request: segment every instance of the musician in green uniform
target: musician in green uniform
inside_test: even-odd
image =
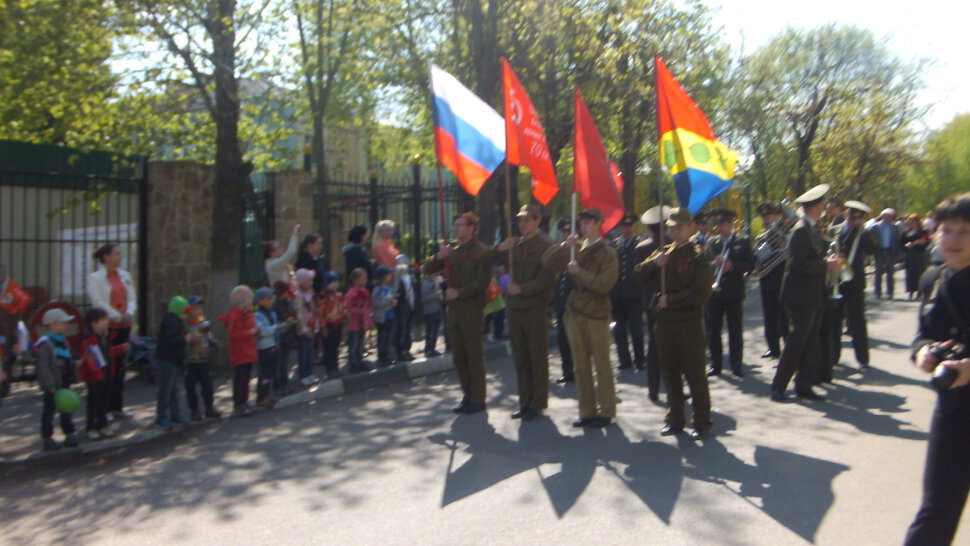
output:
[[[483,349],[484,316],[483,311],[487,299],[486,290],[490,281],[490,267],[482,255],[488,250],[487,246],[475,239],[475,230],[478,224],[478,217],[472,212],[466,212],[453,217],[453,232],[457,241],[449,245],[444,245],[433,259],[424,264],[422,270],[425,275],[432,275],[444,269],[447,283],[445,294],[448,305],[446,323],[452,350],[454,365],[460,381],[463,394],[462,402],[452,410],[456,413],[472,414],[485,410],[485,371]]]
[[[549,269],[542,266],[541,257],[553,243],[547,235],[539,230],[541,214],[536,205],[524,205],[516,216],[521,236],[508,238],[491,251],[486,251],[486,255],[492,263],[509,259],[511,279],[507,291],[506,299],[509,336],[516,370],[519,395],[519,408],[511,417],[532,420],[540,416],[547,407],[549,387],[548,344],[548,326],[547,309],[552,296],[552,290],[556,275]]]
[[[653,301],[653,309],[656,314],[655,337],[658,344],[660,364],[669,403],[662,435],[672,435],[683,431],[685,423],[684,400],[682,377],[686,379],[692,394],[693,424],[692,438],[700,439],[706,436],[712,425],[710,414],[710,398],[705,366],[706,357],[702,324],[704,306],[711,294],[714,277],[710,259],[705,252],[690,240],[694,230],[694,222],[688,210],[675,207],[666,221],[673,242],[656,251],[648,258],[636,266],[635,273],[641,282],[654,281],[664,275],[661,291]]]
[[[563,244],[551,246],[542,257],[542,264],[555,273],[565,269],[572,278],[575,286],[568,299],[565,317],[566,328],[574,363],[574,373],[579,396],[579,418],[572,425],[578,427],[604,427],[610,424],[616,415],[615,381],[610,363],[610,339],[609,324],[611,309],[610,292],[617,280],[619,267],[616,252],[603,241],[600,231],[605,218],[598,208],[589,208],[579,213],[579,230],[584,238],[583,242],[573,233]],[[575,260],[570,262],[570,250],[576,246]]]

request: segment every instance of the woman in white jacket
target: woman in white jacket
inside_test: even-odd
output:
[[[87,292],[91,306],[101,308],[107,312],[109,321],[109,344],[113,346],[127,343],[129,338],[137,306],[137,300],[134,285],[130,273],[120,267],[122,256],[120,247],[110,243],[102,246],[93,254],[98,266],[97,270],[89,275],[87,281]],[[114,364],[115,373],[110,379],[108,410],[115,417],[132,417],[131,413],[124,410],[123,400],[124,372],[124,356],[119,356]]]
[[[270,241],[265,243],[266,247],[265,271],[267,276],[267,286],[272,286],[276,281],[292,282],[293,268],[293,263],[299,247],[299,238],[300,224],[296,224],[293,228],[289,242],[285,252],[278,241]]]

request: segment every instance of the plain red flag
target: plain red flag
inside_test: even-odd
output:
[[[601,231],[605,233],[617,225],[624,215],[625,209],[618,187],[618,173],[608,157],[597,129],[589,111],[582,98],[581,93],[578,88],[575,92],[575,139],[574,184],[575,191],[581,195],[583,208],[598,207],[606,218]]]
[[[508,163],[527,167],[531,173],[533,195],[542,205],[547,205],[558,192],[558,185],[545,134],[538,116],[529,96],[511,68],[507,60],[503,57],[504,106],[506,133],[506,149]]]

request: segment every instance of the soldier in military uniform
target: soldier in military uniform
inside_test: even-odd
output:
[[[839,290],[842,296],[843,313],[847,327],[851,334],[856,361],[862,369],[869,369],[869,345],[865,315],[865,268],[868,257],[874,255],[877,246],[873,233],[864,230],[863,225],[867,214],[871,213],[871,209],[865,204],[855,200],[850,200],[845,203],[845,221],[840,224],[841,228],[834,234],[838,243],[840,255],[851,268],[851,279],[840,283]],[[842,343],[838,343],[835,362],[838,362]]]
[[[652,402],[658,403],[661,378],[660,364],[655,333],[656,313],[651,305],[655,297],[660,291],[659,277],[655,277],[640,285],[643,292],[643,299],[644,307],[647,317],[647,328],[648,346],[646,354],[646,369],[648,397]],[[650,236],[639,243],[637,247],[637,253],[645,257],[652,255],[661,245],[660,223],[668,218],[672,208],[668,206],[663,206],[663,215],[659,206],[647,210],[640,219],[648,228]],[[664,244],[671,242],[668,234],[664,234]],[[638,276],[634,272],[634,281]]]
[[[553,243],[546,234],[539,230],[541,214],[536,205],[524,205],[516,216],[521,237],[510,237],[485,254],[495,263],[509,258],[511,278],[507,291],[506,300],[509,337],[516,369],[520,408],[511,417],[532,420],[540,416],[547,407],[549,387],[547,306],[551,300],[555,274],[542,266],[541,257]]]
[[[448,305],[446,324],[451,345],[454,363],[462,387],[463,395],[461,403],[452,410],[456,413],[472,414],[485,410],[485,374],[482,333],[484,329],[483,310],[487,300],[486,291],[490,281],[490,268],[483,256],[488,247],[475,239],[475,232],[478,222],[477,216],[470,211],[454,216],[453,223],[453,232],[457,241],[449,245],[443,245],[435,257],[424,265],[422,270],[425,275],[432,275],[444,269],[448,285],[444,295]]]
[[[717,376],[721,374],[723,363],[723,349],[721,337],[723,318],[727,318],[731,370],[735,376],[742,377],[743,345],[743,331],[742,320],[745,291],[745,277],[753,268],[755,261],[749,238],[734,230],[735,213],[725,209],[720,209],[715,212],[717,234],[710,239],[710,252],[714,256],[715,280],[719,269],[720,277],[707,304],[707,319],[708,343],[711,359],[711,366],[707,376]]]
[[[779,225],[783,218],[781,206],[769,203],[763,203],[757,208],[766,231],[758,236],[756,258],[759,263],[770,261],[774,263],[773,267],[760,272],[759,283],[764,321],[764,334],[768,349],[761,358],[778,358],[781,353],[780,340],[788,335],[788,318],[780,299],[782,282],[784,275],[784,264],[787,258],[780,258],[779,255],[787,255],[787,233],[782,231],[783,227]]]
[[[697,231],[692,235],[690,240],[698,246],[702,250],[707,252],[709,241],[712,235],[710,233],[710,215],[706,211],[695,214],[693,219]]]
[[[574,362],[579,401],[580,417],[572,425],[578,427],[603,427],[609,425],[616,416],[615,382],[610,364],[609,321],[611,304],[609,294],[618,277],[618,263],[615,251],[602,240],[600,232],[605,217],[598,208],[588,208],[579,214],[579,230],[585,239],[580,246],[577,234],[572,234],[564,243],[550,247],[543,256],[543,265],[557,272],[565,268],[573,280],[575,286],[567,302],[565,321]],[[570,261],[570,247],[577,247],[575,261]]]
[[[560,353],[562,366],[562,375],[555,381],[559,383],[573,382],[574,378],[572,353],[569,344],[564,320],[567,301],[574,287],[573,282],[568,272],[564,271],[558,274],[553,289],[553,295],[552,306],[556,316],[558,345]],[[570,219],[564,218],[558,222],[558,229],[565,241],[572,232],[572,225]]]
[[[826,274],[837,270],[841,261],[836,255],[826,258],[827,246],[820,233],[819,221],[824,211],[823,195],[830,189],[828,185],[823,184],[810,189],[794,201],[801,205],[801,218],[790,231],[789,252],[782,289],[782,297],[792,324],[777,370],[771,385],[771,400],[778,402],[784,401],[786,388],[795,372],[795,390],[799,398],[822,401],[824,397],[814,392],[812,386],[818,376],[820,327],[826,298],[825,278]]]
[[[638,279],[646,283],[665,275],[665,287],[654,300],[653,307],[656,313],[655,338],[658,344],[660,364],[668,399],[668,409],[661,435],[672,435],[683,431],[685,419],[682,377],[686,379],[692,395],[692,438],[699,439],[705,437],[712,426],[710,411],[711,404],[707,378],[705,374],[705,346],[698,341],[702,338],[703,307],[712,292],[713,274],[710,259],[698,246],[690,241],[695,225],[688,210],[679,207],[673,209],[665,224],[671,228],[672,243],[657,251],[634,268]]]
[[[645,358],[643,338],[643,292],[641,287],[637,286],[632,277],[633,267],[649,255],[643,253],[643,249],[639,247],[640,239],[634,232],[634,226],[638,220],[635,214],[626,214],[617,227],[621,235],[610,242],[617,253],[619,266],[619,279],[610,294],[612,306],[612,315],[615,323],[613,334],[619,360],[618,369],[629,369],[635,365],[637,370],[645,369]],[[632,339],[633,357],[631,360],[630,345]]]

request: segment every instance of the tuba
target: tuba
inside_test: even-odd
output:
[[[758,236],[755,249],[756,263],[754,269],[749,276],[754,279],[759,279],[767,275],[786,262],[788,257],[787,243],[789,231],[797,222],[798,218],[788,207],[782,206],[783,216],[776,224]]]

